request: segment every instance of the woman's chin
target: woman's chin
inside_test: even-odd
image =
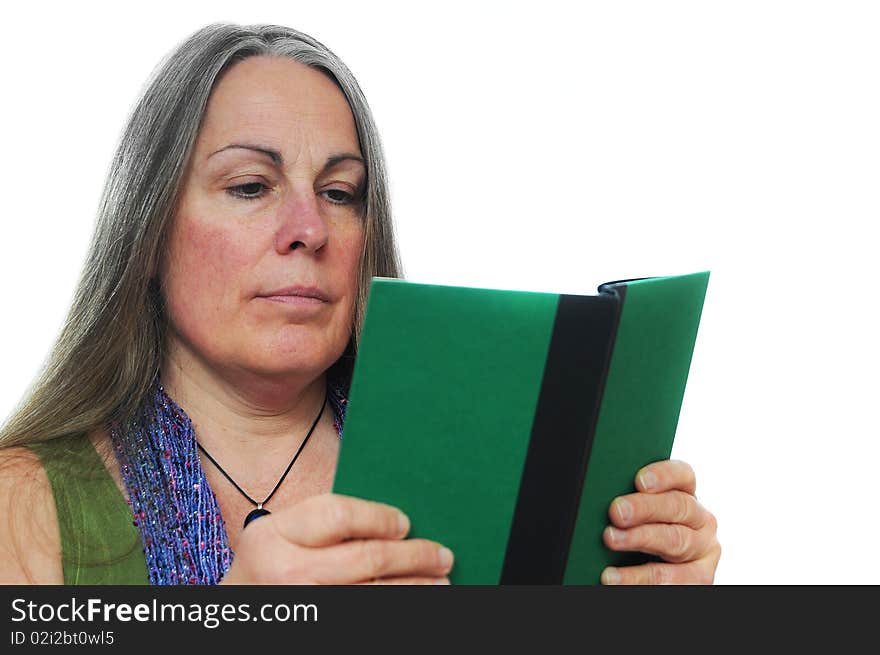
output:
[[[294,344],[277,344],[263,348],[249,358],[251,364],[250,369],[270,377],[300,377],[304,375],[318,375],[327,370],[344,352],[347,342],[335,347],[331,347],[324,341],[311,343],[304,341],[300,341]]]

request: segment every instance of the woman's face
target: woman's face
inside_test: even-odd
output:
[[[320,374],[341,355],[349,341],[363,238],[362,211],[366,175],[353,118],[344,95],[328,77],[318,71],[287,58],[251,57],[231,67],[213,90],[190,163],[184,177],[182,195],[171,228],[168,251],[162,269],[173,351],[181,348],[213,369],[234,374],[295,376]]]

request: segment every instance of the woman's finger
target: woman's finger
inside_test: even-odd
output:
[[[695,530],[686,526],[675,524],[647,524],[627,529],[622,529],[608,526],[603,533],[603,540],[610,549],[617,551],[636,551],[658,556],[669,562],[684,562],[698,559],[706,554],[712,544],[713,536],[709,530]]]
[[[677,460],[663,460],[647,465],[638,471],[635,478],[636,490],[648,493],[658,493],[675,489],[694,495],[696,490],[696,478],[693,470],[687,463]]]
[[[398,577],[394,578],[383,578],[366,581],[356,584],[363,585],[450,585],[450,580],[446,577],[435,578],[427,577]]]
[[[385,504],[337,494],[321,494],[306,499],[287,510],[279,511],[271,516],[272,524],[282,537],[295,544],[311,547],[319,547],[331,545],[350,539],[401,539],[408,533],[410,525],[407,516],[396,508]],[[259,520],[252,525],[260,525]]]
[[[320,558],[314,558],[308,564],[310,576],[319,584],[348,584],[383,578],[404,577],[444,577],[451,569],[454,560],[451,551],[435,542],[423,539],[389,540],[353,540],[322,549]]]
[[[616,527],[626,528],[649,523],[669,523],[682,524],[698,530],[705,526],[710,520],[709,512],[691,495],[682,491],[675,490],[656,494],[640,493],[630,494],[616,498],[609,507],[609,518]]]
[[[687,584],[706,585],[712,584],[714,579],[714,567],[708,559],[704,559],[682,564],[660,563],[647,563],[642,565],[622,567],[606,567],[601,576],[601,583],[605,585],[683,585]]]

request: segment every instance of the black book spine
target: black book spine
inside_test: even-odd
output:
[[[626,287],[621,285],[594,296],[560,295],[521,481],[501,575],[500,584],[558,585],[563,581],[580,500]]]

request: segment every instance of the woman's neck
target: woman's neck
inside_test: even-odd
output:
[[[321,409],[326,395],[326,374],[294,376],[281,378],[261,376],[246,372],[220,373],[210,368],[184,348],[171,348],[162,369],[161,380],[166,392],[186,413],[192,422],[198,441],[220,461],[236,461],[246,470],[260,470],[264,464],[285,457],[305,436]],[[332,409],[325,408],[322,423],[332,418]]]

